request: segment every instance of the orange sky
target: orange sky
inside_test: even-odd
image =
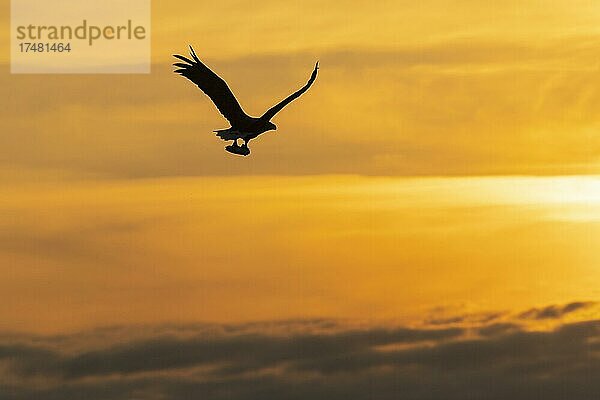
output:
[[[1,204],[0,264],[6,268],[0,283],[2,327],[8,329],[52,331],[114,324],[206,321],[231,322],[309,317],[372,318],[390,320],[413,320],[440,306],[455,311],[521,310],[531,306],[597,298],[599,285],[597,239],[600,228],[600,181],[596,178],[384,178],[326,176],[318,177],[292,177],[170,178],[130,181],[87,182],[73,181],[64,186],[32,184],[14,185]]]
[[[8,51],[0,52],[0,245],[0,330],[56,332],[114,324],[205,321],[239,321],[313,317],[409,319],[441,306],[456,310],[515,310],[537,305],[598,299],[598,235],[600,227],[600,184],[597,178],[599,117],[598,42],[600,6],[589,1],[419,1],[263,2],[221,1],[208,6],[202,1],[153,1],[151,75],[9,75]],[[172,73],[171,54],[185,52],[188,44],[193,44],[199,56],[227,80],[247,112],[257,115],[306,81],[315,60],[321,60],[320,75],[312,89],[275,118],[278,129],[253,142],[250,158],[230,157],[210,131],[228,126],[199,89]],[[8,11],[0,19],[0,48],[8,49]]]

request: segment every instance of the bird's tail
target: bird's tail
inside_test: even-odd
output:
[[[239,132],[231,130],[231,128],[227,128],[227,129],[216,130],[212,131],[219,137],[223,140],[227,141],[230,140],[235,140],[241,137],[239,133]]]

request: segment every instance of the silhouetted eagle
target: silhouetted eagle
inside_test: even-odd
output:
[[[317,77],[318,66],[317,62],[311,76],[306,85],[277,104],[264,113],[260,118],[252,117],[246,114],[225,81],[201,62],[195,54],[194,50],[190,45],[190,53],[193,60],[180,55],[173,56],[186,63],[175,63],[174,66],[179,67],[174,72],[184,76],[198,86],[213,102],[219,111],[231,124],[230,128],[213,131],[224,140],[233,140],[233,144],[226,147],[227,152],[245,156],[249,154],[248,142],[263,133],[278,128],[270,120],[288,104],[308,90]],[[238,138],[243,141],[242,147],[237,144]]]

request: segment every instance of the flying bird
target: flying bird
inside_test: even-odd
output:
[[[185,62],[172,64],[178,68],[174,72],[184,76],[198,86],[213,102],[222,115],[228,120],[231,126],[226,129],[215,130],[216,135],[226,141],[233,140],[233,144],[229,145],[225,148],[228,152],[239,155],[246,156],[250,154],[250,150],[248,146],[249,141],[268,131],[277,129],[276,125],[270,121],[273,117],[287,105],[307,91],[316,79],[319,66],[317,62],[309,80],[304,86],[266,111],[261,117],[253,117],[246,114],[225,81],[198,59],[194,50],[190,45],[190,52],[192,59],[179,55],[173,55],[178,59]],[[242,146],[238,145],[238,140],[242,140]]]

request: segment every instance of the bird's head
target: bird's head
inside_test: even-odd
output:
[[[272,130],[276,130],[277,128],[277,126],[273,123],[269,121],[268,121],[266,125],[268,131]]]

